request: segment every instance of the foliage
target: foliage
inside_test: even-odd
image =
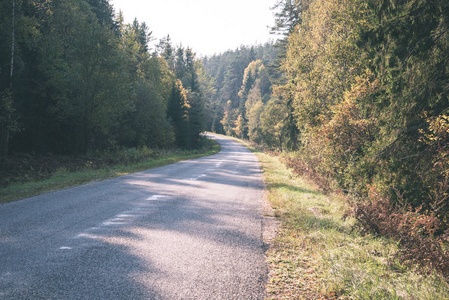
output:
[[[373,215],[357,215],[360,223],[376,232],[367,220],[382,220],[380,233],[399,239],[403,251],[402,258],[407,259],[414,257],[429,262],[431,266],[447,275],[444,251],[438,248],[439,242],[448,226],[448,212],[446,204],[448,195],[446,133],[447,125],[444,112],[448,106],[447,81],[448,59],[441,51],[447,51],[448,41],[447,3],[442,1],[391,1],[387,2],[369,1],[316,1],[312,2],[304,15],[302,24],[290,35],[287,55],[283,67],[288,82],[278,88],[286,97],[293,95],[296,115],[301,134],[301,158],[291,160],[298,168],[318,181],[325,190],[341,188]],[[369,197],[369,187],[375,187],[385,200],[382,204],[374,201],[363,204],[363,200]],[[423,225],[438,226],[438,229],[433,237],[428,239],[420,234]],[[395,213],[402,201],[410,208],[407,213]],[[428,250],[419,255],[417,245]],[[391,226],[395,228],[393,233],[387,231]]]
[[[189,118],[188,111],[190,107],[187,97],[186,92],[182,84],[181,80],[178,79],[174,84],[172,90],[171,95],[169,99],[168,106],[168,116],[173,125],[175,132],[175,141],[176,145],[186,148],[190,146],[189,125]]]
[[[177,79],[182,81],[190,106],[186,112],[190,123],[186,130],[187,147],[199,147],[199,135],[205,128],[204,114],[205,108],[203,92],[211,86],[210,78],[200,75],[203,67],[191,49],[174,49],[169,38],[164,39],[156,50],[151,49],[149,42],[153,40],[151,31],[146,24],[136,20],[131,24],[124,24],[122,13],[116,14],[108,0],[53,0],[22,0],[17,2],[15,13],[15,43],[14,78],[10,78],[11,49],[12,21],[12,5],[10,1],[1,1],[0,6],[2,13],[0,20],[0,90],[2,94],[0,117],[1,134],[0,138],[1,158],[5,159],[8,153],[47,153],[83,155],[98,151],[145,147],[172,147],[175,143],[175,128],[169,119],[171,115],[169,104]]]
[[[271,89],[271,80],[269,72],[265,66],[270,65],[276,58],[277,50],[269,43],[264,45],[260,45],[256,47],[242,47],[233,51],[228,51],[224,53],[203,59],[204,71],[211,78],[214,92],[208,94],[206,105],[209,109],[209,114],[205,116],[207,125],[206,129],[218,133],[224,133],[235,136],[233,129],[240,114],[243,122],[242,136],[248,138],[248,124],[246,103],[250,90],[254,88],[255,81],[260,78],[259,87],[261,93],[261,97],[269,97],[269,89]],[[260,74],[260,68],[264,69]],[[259,78],[252,78],[255,76]]]
[[[17,118],[14,114],[15,110],[13,106],[13,101],[11,93],[9,90],[5,90],[4,92],[0,94],[0,141],[2,146],[0,150],[0,158],[6,158],[7,156],[9,140],[10,134],[19,131],[18,125]]]
[[[350,208],[348,202],[338,194],[324,194],[312,183],[305,178],[292,173],[291,169],[285,167],[282,161],[282,156],[257,151],[258,158],[261,163],[267,188],[267,197],[274,211],[265,211],[265,215],[277,217],[282,223],[275,238],[271,243],[270,248],[267,252],[267,260],[269,268],[269,281],[267,287],[267,299],[444,299],[448,296],[449,286],[442,276],[432,273],[425,274],[419,272],[421,261],[414,265],[415,260],[405,264],[399,259],[397,242],[391,239],[374,235],[363,235],[353,229],[354,217],[344,217],[344,212]],[[407,220],[404,224],[412,224],[412,213]]]
[[[287,109],[284,102],[280,99],[276,98],[272,98],[267,102],[262,111],[260,115],[260,120],[261,126],[260,130],[263,138],[262,143],[273,149],[277,148],[282,149],[285,144],[285,139],[287,127]]]
[[[272,9],[275,10],[275,25],[271,28],[271,32],[287,36],[292,33],[297,25],[301,23],[302,15],[303,10],[307,7],[309,1],[291,0],[278,0]]]
[[[447,226],[449,222],[449,155],[449,117],[447,113],[443,113],[437,116],[429,117],[425,114],[424,117],[428,126],[420,130],[421,134],[420,141],[426,145],[426,158],[430,166],[422,176],[423,181],[423,185],[427,187],[428,193],[428,202],[426,206],[433,213]]]
[[[449,229],[442,234],[436,235],[441,229],[442,225],[434,213],[429,214],[421,214],[422,207],[415,209],[404,207],[400,209],[394,207],[389,199],[382,198],[372,187],[370,193],[371,203],[357,203],[355,209],[354,215],[358,222],[364,232],[371,232],[396,239],[401,249],[398,253],[399,260],[409,263],[417,264],[423,267],[423,271],[431,272],[435,270],[442,274],[448,279],[449,274],[449,252],[447,249],[449,242]],[[399,195],[402,201],[402,195]]]

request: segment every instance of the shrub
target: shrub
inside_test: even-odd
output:
[[[284,156],[283,159],[287,167],[293,169],[294,173],[300,176],[304,176],[314,182],[319,188],[321,191],[328,192],[332,190],[333,181],[330,175],[325,175],[325,173],[319,172],[315,169],[316,163],[312,161],[303,159],[298,155],[292,155],[288,156]]]
[[[449,229],[442,234],[436,234],[441,228],[441,223],[434,213],[427,214],[422,211],[422,207],[414,209],[405,206],[401,207],[395,207],[391,204],[391,200],[383,197],[372,188],[370,190],[370,201],[365,203],[355,203],[354,214],[363,233],[371,232],[378,235],[390,237],[398,241],[401,250],[397,254],[398,258],[403,262],[416,264],[422,267],[425,271],[435,270],[442,274],[449,280],[449,253],[448,249],[449,237]],[[397,198],[401,199],[400,194]]]

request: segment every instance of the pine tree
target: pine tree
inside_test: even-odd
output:
[[[190,148],[191,144],[190,136],[190,131],[189,112],[190,106],[187,98],[186,91],[183,86],[181,81],[178,78],[173,84],[172,91],[170,97],[168,101],[167,111],[167,115],[169,119],[173,125],[175,134],[175,144],[180,147],[186,148]]]
[[[175,62],[174,51],[170,36],[171,35],[167,35],[165,38],[161,39],[157,47],[157,53],[165,59],[169,66],[172,72],[175,72]]]
[[[309,0],[279,0],[272,9],[276,11],[275,14],[275,25],[271,29],[271,33],[281,35],[285,37],[289,36],[294,30],[297,25],[301,24],[302,18],[302,13],[307,7]]]
[[[269,68],[274,78],[280,84],[287,84],[285,81],[285,74],[281,71],[281,67],[286,58],[288,43],[288,38],[294,31],[296,27],[302,23],[303,13],[307,8],[310,0],[279,0],[273,9],[278,11],[275,14],[275,24],[271,29],[271,33],[283,36],[279,39],[278,39],[275,45],[279,52],[278,53],[275,61]],[[287,131],[288,149],[293,150],[297,149],[298,145],[298,139],[300,134],[295,116],[293,104],[293,97],[288,93],[282,96],[282,97],[286,99],[287,111]]]

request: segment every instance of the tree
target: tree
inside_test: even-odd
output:
[[[114,19],[114,10],[112,6],[109,2],[109,0],[87,0],[87,1],[90,6],[92,11],[95,15],[99,23],[103,26],[107,27],[117,33],[119,32],[119,24],[116,23]]]
[[[123,117],[123,124],[120,129],[118,134],[120,143],[128,147],[169,147],[174,145],[174,136],[173,127],[167,119],[167,102],[171,92],[171,86],[174,78],[166,62],[163,58],[155,56],[150,56],[147,44],[149,35],[146,26],[141,25],[136,20],[132,25],[128,25],[122,28],[122,42],[124,46],[123,53],[127,55],[124,58],[130,75],[128,79],[132,89],[131,97],[132,107]]]
[[[137,39],[138,42],[140,46],[140,50],[142,53],[146,53],[148,54],[150,50],[148,44],[149,46],[149,43],[152,39],[151,35],[153,34],[147,26],[145,22],[144,22],[140,24],[138,20],[136,19],[135,18],[132,25],[132,29],[136,35]]]
[[[22,116],[21,121],[23,129],[14,140],[14,147],[23,151],[70,153],[78,153],[113,146],[116,142],[116,133],[122,115],[131,108],[126,86],[128,74],[122,71],[125,63],[119,46],[120,42],[119,37],[109,26],[102,26],[87,1],[43,1],[38,5],[34,2],[23,10],[27,12],[25,25],[32,27],[28,39],[19,42],[20,50],[26,63],[22,64],[18,83],[22,87],[17,97],[17,109]]]
[[[47,11],[50,5],[45,3],[26,1],[4,1],[0,6],[0,10],[5,11],[11,11],[11,15],[5,14],[5,19],[0,20],[0,31],[5,40],[0,40],[0,50],[1,54],[0,63],[0,92],[3,96],[3,112],[0,112],[3,116],[3,122],[9,119],[8,124],[3,123],[3,132],[0,143],[5,155],[9,150],[13,151],[16,146],[17,142],[20,142],[24,126],[28,118],[25,112],[33,108],[24,104],[24,99],[29,100],[38,88],[38,80],[33,73],[39,73],[39,69],[36,63],[40,54],[38,45],[41,39],[41,28],[39,22],[45,23],[48,17]],[[33,144],[32,139],[27,142]],[[5,51],[8,46],[8,55]],[[5,128],[9,128],[5,132]],[[5,5],[4,10],[2,5]]]
[[[175,136],[175,142],[177,146],[185,148],[189,148],[191,144],[190,135],[189,111],[190,107],[187,98],[186,91],[183,86],[181,80],[177,79],[173,84],[172,91],[170,97],[168,101],[167,114],[169,119],[172,123],[174,128]]]
[[[194,148],[197,147],[200,139],[200,133],[204,131],[205,127],[205,118],[204,114],[205,104],[202,87],[206,84],[201,84],[199,74],[201,73],[202,63],[195,58],[195,53],[189,48],[185,49],[181,47],[176,50],[176,62],[175,69],[176,77],[182,84],[182,86],[185,90],[186,97],[189,104],[188,114],[189,124],[189,146]]]
[[[173,73],[175,70],[175,65],[174,50],[171,41],[170,35],[166,35],[168,36],[162,39],[161,39],[157,47],[157,53],[165,59]]]
[[[8,155],[9,141],[11,133],[18,131],[18,124],[16,119],[14,115],[15,110],[13,106],[13,101],[11,93],[9,90],[5,90],[0,96],[0,143],[1,147],[0,152],[0,159],[7,159]]]
[[[420,130],[426,132],[429,122],[444,114],[449,106],[448,88],[449,84],[448,63],[447,54],[449,50],[449,3],[445,1],[409,0],[411,1],[391,1],[380,4],[375,1],[361,2],[361,6],[365,12],[367,21],[360,28],[360,36],[359,45],[363,56],[372,75],[379,83],[378,89],[362,98],[360,102],[364,112],[376,116],[379,128],[379,134],[376,138],[378,142],[369,150],[375,154],[376,177],[375,185],[394,200],[396,196],[394,189],[398,189],[404,192],[404,197],[414,206],[430,207],[428,200],[432,190],[443,182],[441,176],[430,175],[429,170],[436,170],[433,163],[438,151],[431,151],[428,144],[419,142],[422,138]],[[429,178],[435,178],[434,182],[430,183]]]
[[[0,28],[0,159],[5,158],[7,152],[82,154],[125,147],[170,147],[174,145],[175,131],[173,120],[177,122],[178,142],[187,148],[198,142],[199,133],[204,129],[204,92],[213,93],[211,80],[205,75],[201,65],[191,49],[178,49],[176,60],[169,37],[162,43],[163,49],[160,55],[149,48],[151,32],[147,25],[136,20],[130,24],[125,24],[123,14],[114,17],[114,11],[108,0],[12,0],[0,2]],[[173,112],[173,100],[169,106],[170,98],[182,103],[183,114],[175,120]],[[174,88],[177,73],[185,83],[185,88],[181,85]],[[179,120],[185,123],[182,127]]]
[[[222,119],[220,122],[226,134],[227,135],[231,136],[235,136],[236,134],[234,129],[235,123],[238,117],[237,112],[236,110],[232,108],[232,104],[230,99],[226,105],[224,109],[224,114]]]
[[[13,117],[14,110],[13,105],[13,82],[14,68],[15,46],[15,31],[16,23],[15,18],[16,4],[15,0],[12,1],[11,20],[11,50],[10,61],[9,88],[3,87],[3,91],[0,96],[0,160],[6,159],[8,155],[9,142],[11,133],[14,131],[16,123]]]
[[[194,60],[194,54],[192,57],[187,59],[187,68],[190,75],[190,86],[188,90],[188,97],[190,106],[189,113],[191,136],[192,147],[197,147],[200,139],[200,135],[205,129],[205,117],[204,113],[205,107],[204,95],[198,74],[201,69],[201,63]]]
[[[14,66],[15,46],[15,6],[16,8],[15,2],[16,4],[15,0],[13,0],[12,3],[12,16],[11,43],[11,58],[10,77],[10,85],[12,90],[13,79],[14,70]]]
[[[206,101],[205,107],[213,107],[206,129],[224,133],[223,123],[230,121],[230,124],[236,121],[239,115],[232,112],[238,108],[240,114],[246,118],[245,105],[246,100],[245,95],[239,96],[244,78],[245,74],[245,70],[252,61],[261,60],[264,65],[270,65],[276,56],[276,51],[271,43],[267,43],[256,47],[242,47],[233,51],[228,51],[222,54],[209,57],[203,58],[203,64],[206,74],[213,79],[213,87],[215,91],[210,97],[205,97]],[[271,84],[268,72],[264,70],[264,73],[261,77],[261,88],[264,88],[263,95],[267,96],[269,93],[268,89],[271,89]],[[226,108],[229,100],[231,101],[230,111]],[[220,122],[225,116],[226,112],[226,122]],[[226,128],[230,128],[235,125],[226,125]],[[269,95],[265,100],[269,100]]]
[[[251,134],[254,138],[255,129],[254,126],[259,123],[258,119],[254,119],[255,117],[260,115],[260,113],[255,114],[251,111],[253,106],[260,102],[265,102],[270,98],[271,84],[267,71],[261,59],[250,62],[244,72],[242,85],[239,94],[239,106],[238,110],[240,116],[238,121],[240,125],[238,132],[239,132],[238,137],[247,139],[248,138],[252,139]],[[249,125],[250,119],[250,113],[251,115],[251,126]]]
[[[266,105],[260,115],[261,133],[263,137],[263,143],[267,145],[273,149],[280,149],[282,150],[285,143],[284,140],[287,135],[285,131],[288,124],[286,118],[287,112],[287,108],[284,102],[277,98],[272,98]]]
[[[307,11],[310,1],[308,0],[279,0],[272,10],[277,10],[275,14],[275,24],[271,29],[271,34],[277,34],[283,36],[276,42],[275,47],[279,50],[275,61],[269,66],[273,79],[275,79],[279,85],[288,85],[292,83],[288,81],[285,69],[281,67],[286,65],[287,55],[287,49],[289,45],[289,41],[288,38],[295,33],[298,26],[302,24],[304,16],[304,12]],[[297,142],[300,132],[297,126],[298,121],[295,116],[293,101],[292,95],[287,92],[282,95],[277,94],[277,97],[285,98],[288,107],[287,124],[288,129],[287,132],[288,147],[291,151],[297,149]]]
[[[297,25],[301,24],[303,11],[307,9],[308,3],[310,1],[298,0],[279,0],[272,9],[276,11],[275,14],[275,25],[271,29],[271,33],[281,35],[285,37],[289,36],[294,30]]]
[[[264,109],[264,105],[262,101],[258,100],[255,101],[247,111],[248,127],[248,136],[250,141],[255,143],[262,144],[264,141],[262,132],[262,128],[261,115]]]

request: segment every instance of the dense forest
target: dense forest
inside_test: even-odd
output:
[[[38,154],[43,153],[78,155],[124,148],[155,147],[172,147],[193,148],[197,146],[199,135],[205,128],[205,97],[211,83],[192,49],[173,46],[168,35],[152,50],[149,45],[153,38],[147,25],[136,20],[131,24],[124,24],[122,13],[116,13],[107,0],[56,0],[52,1],[16,0],[0,2],[0,113],[0,156],[4,161],[9,154],[20,153]]]
[[[216,93],[212,101],[215,121],[208,125],[210,129],[253,141],[270,149],[284,151],[287,161],[299,173],[308,175],[326,191],[343,191],[354,203],[354,213],[364,230],[397,238],[406,251],[405,257],[423,264],[428,263],[449,275],[449,257],[442,241],[448,241],[449,215],[449,2],[445,0],[380,1],[376,0],[280,0],[275,7],[276,22],[271,31],[281,36],[272,49],[255,55],[254,52],[235,54],[230,53],[204,60],[205,69],[215,80]]]
[[[242,46],[238,49],[228,51],[222,54],[206,57],[202,60],[205,71],[209,77],[213,78],[212,85],[213,89],[211,94],[208,97],[209,118],[207,124],[208,130],[220,133],[224,133],[241,137],[247,137],[246,131],[244,135],[234,133],[235,122],[240,114],[246,119],[246,106],[250,90],[254,90],[255,94],[257,89],[262,94],[257,96],[260,101],[263,94],[266,101],[271,92],[271,84],[269,72],[265,66],[272,65],[276,59],[278,51],[270,42],[264,45],[249,47]],[[246,130],[246,125],[241,128]]]

